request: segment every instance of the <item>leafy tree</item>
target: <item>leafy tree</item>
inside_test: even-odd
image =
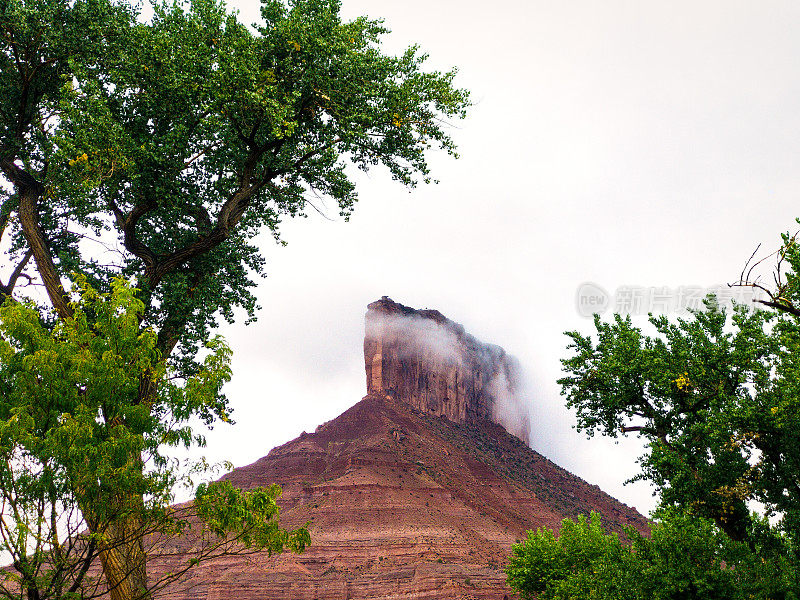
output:
[[[606,536],[600,525],[600,516],[593,512],[589,521],[581,514],[577,523],[565,518],[558,538],[550,529],[540,528],[535,532],[529,530],[527,540],[513,546],[509,564],[506,568],[509,585],[520,592],[523,598],[538,598],[545,600],[597,597],[612,600],[625,597],[623,593],[638,581],[630,570],[631,556],[615,534]]]
[[[592,598],[603,589],[607,597],[634,598],[797,598],[800,594],[800,325],[798,275],[800,251],[794,237],[786,236],[779,252],[774,290],[750,279],[752,270],[743,273],[739,285],[752,285],[770,293],[761,303],[775,311],[753,310],[738,304],[730,314],[719,307],[714,297],[707,298],[704,310],[692,311],[690,318],[671,320],[663,316],[649,316],[650,336],[618,314],[608,323],[594,315],[595,338],[570,331],[572,356],[562,361],[566,376],[559,380],[568,406],[577,410],[578,430],[614,437],[636,434],[646,440],[646,451],[640,458],[641,472],[633,478],[653,483],[660,500],[651,540],[629,531],[629,547],[621,551],[617,538],[604,537],[595,522],[566,525],[560,540],[541,532],[516,549],[508,580],[519,589],[556,594],[569,589],[575,598]],[[590,559],[556,568],[552,559],[571,542],[577,540],[576,557],[590,552]],[[634,573],[632,579],[620,579],[622,573]]]
[[[615,533],[605,534],[597,512],[588,520],[583,515],[575,522],[565,518],[558,538],[548,528],[528,532],[528,539],[514,545],[507,571],[509,584],[521,593],[522,599],[557,600],[596,599],[611,600],[729,600],[797,598],[797,566],[784,556],[768,562],[744,543],[733,541],[709,520],[676,511],[661,513],[661,521],[653,527],[651,537],[646,537],[632,528],[627,528],[625,543]]]
[[[749,502],[761,502],[764,516],[779,517],[778,526],[796,545],[800,513],[800,489],[797,475],[800,464],[800,398],[797,387],[800,356],[800,330],[794,319],[736,306],[731,318],[710,299],[704,310],[672,323],[663,316],[649,318],[657,336],[646,336],[626,318],[616,316],[613,323],[603,323],[596,317],[597,344],[588,336],[571,333],[575,355],[563,361],[568,376],[560,380],[569,406],[577,409],[578,427],[592,434],[598,431],[612,437],[633,432],[646,438],[648,451],[640,460],[642,472],[637,478],[654,482],[662,505],[681,507],[712,520],[734,540],[754,542],[760,520],[749,511]]]
[[[231,322],[238,308],[253,319],[257,306],[251,290],[265,263],[254,237],[265,229],[278,238],[280,218],[304,215],[317,198],[332,200],[346,219],[357,198],[348,169],[381,166],[406,186],[429,180],[426,152],[435,147],[455,153],[445,120],[464,117],[468,93],[453,86],[454,73],[425,72],[425,56],[414,46],[398,57],[381,53],[382,23],[363,18],[342,22],[336,0],[263,0],[261,22],[247,28],[217,0],[154,3],[152,20],[143,23],[136,7],[121,0],[0,0],[0,169],[7,183],[0,191],[0,240],[8,258],[0,283],[0,296],[13,304],[21,286],[40,283],[48,301],[37,309],[41,323],[57,329],[79,317],[66,277],[78,272],[99,295],[112,294],[115,276],[135,281],[139,334],[158,358],[148,358],[127,403],[111,411],[108,432],[123,480],[99,479],[98,500],[77,505],[92,534],[99,534],[93,512],[104,514],[106,500],[122,508],[104,527],[102,562],[114,599],[147,595],[141,515],[155,505],[147,488],[152,481],[141,454],[150,452],[179,402],[163,384],[167,374],[189,384],[207,371],[197,352],[221,319]],[[186,404],[180,419],[198,416],[209,422],[227,415],[227,404],[216,387],[210,397]],[[60,462],[65,488],[79,500],[87,492]],[[101,393],[100,383],[86,379],[85,394]],[[90,310],[82,313],[91,327],[96,315]]]
[[[269,551],[300,550],[309,542],[306,528],[286,532],[277,525],[277,486],[246,492],[234,491],[227,482],[201,486],[194,506],[170,507],[171,493],[180,475],[163,449],[205,443],[188,422],[196,414],[209,423],[216,417],[227,421],[229,415],[219,390],[230,377],[229,350],[220,338],[212,339],[201,369],[183,382],[164,375],[167,367],[156,348],[157,336],[152,329],[141,330],[139,323],[144,306],[124,280],[113,280],[111,293],[100,294],[79,280],[82,298],[71,305],[73,315],[49,329],[43,325],[39,311],[28,303],[5,302],[0,311],[0,490],[3,511],[0,520],[0,548],[11,556],[15,571],[0,588],[3,597],[56,598],[97,596],[111,588],[111,596],[137,597],[142,591],[130,587],[130,570],[144,568],[144,555],[115,571],[106,565],[128,560],[118,555],[133,540],[156,546],[177,533],[194,536],[194,549],[187,567],[202,558],[230,551],[235,544]],[[157,411],[138,402],[140,385],[147,378],[157,384]],[[89,571],[95,558],[100,559],[108,578],[105,586]],[[156,589],[173,578],[149,583]]]

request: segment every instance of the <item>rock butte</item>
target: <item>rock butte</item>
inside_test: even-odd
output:
[[[528,412],[518,403],[522,400],[515,396],[520,379],[518,363],[499,346],[482,343],[467,333],[461,325],[451,321],[435,310],[416,310],[395,302],[385,296],[369,305],[365,321],[364,353],[368,395],[387,396],[408,404],[425,413],[445,417],[454,423],[475,424],[488,420],[498,423],[527,443],[529,439]]]
[[[364,346],[368,395],[340,416],[272,451],[265,457],[224,477],[242,489],[277,483],[283,487],[281,521],[286,527],[311,522],[312,544],[303,554],[228,556],[199,564],[187,578],[158,592],[155,597],[179,600],[217,600],[236,598],[247,600],[442,599],[501,599],[512,596],[502,569],[512,544],[536,527],[558,528],[562,519],[597,510],[608,527],[619,531],[624,523],[646,531],[646,518],[527,447],[528,422],[518,423],[512,436],[501,425],[509,414],[498,410],[502,395],[514,391],[518,371],[513,361],[500,347],[483,344],[435,310],[412,310],[385,297],[369,305]],[[152,578],[176,570],[191,557],[192,535],[181,536],[164,543],[148,564]]]

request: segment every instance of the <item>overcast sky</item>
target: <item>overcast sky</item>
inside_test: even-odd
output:
[[[263,239],[269,274],[257,291],[263,308],[256,323],[222,329],[234,349],[234,379],[227,388],[238,424],[216,429],[210,436],[206,455],[243,465],[343,412],[365,395],[362,345],[366,304],[384,295],[411,306],[436,308],[483,340],[496,343],[519,357],[532,383],[533,447],[568,469],[646,513],[654,504],[646,485],[622,486],[623,481],[636,473],[636,443],[617,445],[597,437],[589,442],[571,429],[573,420],[559,395],[560,358],[566,357],[564,330],[589,330],[590,322],[575,308],[578,286],[592,281],[613,295],[621,285],[678,289],[732,282],[759,241],[773,249],[800,214],[798,168],[800,145],[800,4],[787,1],[585,1],[343,0],[344,15],[383,18],[393,32],[385,45],[395,53],[414,42],[430,53],[433,69],[460,68],[458,84],[471,90],[475,106],[453,132],[463,158],[432,157],[434,173],[442,183],[407,191],[379,169],[359,180],[361,200],[350,223],[313,217],[284,225],[285,248]],[[234,2],[248,22],[256,18],[256,3]]]

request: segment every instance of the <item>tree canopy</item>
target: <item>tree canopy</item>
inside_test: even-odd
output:
[[[617,316],[611,324],[596,318],[597,340],[571,332],[575,355],[563,362],[568,375],[560,381],[567,396],[567,405],[577,410],[578,427],[591,433],[599,431],[611,437],[633,433],[644,436],[649,451],[639,460],[643,471],[637,478],[654,482],[663,506],[680,506],[712,520],[735,541],[751,540],[758,528],[749,507],[751,501],[762,503],[764,516],[779,518],[777,525],[796,545],[800,531],[800,488],[797,483],[800,464],[800,397],[797,387],[800,356],[800,329],[795,319],[738,306],[730,317],[710,299],[704,310],[674,322],[663,316],[649,318],[657,336],[647,336],[627,318]]]
[[[309,541],[305,526],[289,532],[277,526],[279,487],[237,493],[226,482],[201,486],[194,506],[170,507],[175,484],[191,475],[177,470],[168,448],[205,444],[192,422],[198,418],[207,423],[229,419],[228,411],[219,390],[230,378],[230,351],[220,338],[210,339],[202,368],[183,382],[170,377],[156,348],[157,336],[152,329],[141,330],[139,322],[144,305],[122,279],[113,280],[111,293],[100,294],[81,279],[77,283],[82,296],[71,304],[72,316],[48,328],[32,304],[7,302],[0,307],[0,500],[0,549],[9,555],[17,572],[0,582],[3,597],[68,598],[93,598],[111,589],[111,596],[139,597],[143,591],[128,586],[132,574],[143,567],[143,558],[117,556],[129,544],[146,540],[140,550],[160,545],[164,537],[184,532],[194,537],[188,563],[235,549],[235,545],[278,552],[286,548],[301,551]],[[157,384],[155,408],[138,401],[143,379]],[[97,558],[105,564],[123,562],[121,569],[106,568],[106,584],[90,569]],[[150,589],[159,587],[175,577],[149,582]]]
[[[595,336],[569,331],[571,356],[561,361],[566,375],[559,381],[568,406],[577,412],[577,428],[591,436],[598,433],[614,438],[626,435],[640,436],[647,444],[639,461],[641,472],[632,478],[653,483],[659,501],[651,540],[629,531],[629,547],[603,534],[596,522],[565,523],[559,540],[547,532],[532,533],[526,543],[515,548],[508,580],[521,591],[543,593],[543,598],[662,598],[800,598],[800,327],[797,305],[800,253],[793,237],[785,236],[778,258],[777,286],[761,304],[776,310],[759,310],[739,304],[726,311],[710,296],[703,310],[692,311],[688,318],[649,317],[649,335],[629,317],[616,316],[608,323],[594,315]],[[562,554],[571,543],[574,557],[590,556],[579,564],[571,557],[565,566]],[[762,286],[744,273],[739,284]],[[597,597],[597,589],[615,590]]]
[[[357,198],[351,170],[380,168],[407,187],[431,179],[426,156],[433,148],[456,154],[447,120],[464,118],[469,94],[453,85],[456,72],[425,71],[426,55],[414,46],[396,57],[382,52],[383,23],[365,18],[343,21],[336,0],[263,0],[260,22],[248,27],[219,0],[153,1],[153,16],[145,20],[136,5],[123,0],[0,0],[0,248],[6,256],[0,267],[0,301],[6,300],[5,385],[16,395],[25,377],[54,378],[52,390],[71,390],[65,407],[55,393],[40,407],[25,405],[21,396],[9,396],[2,418],[44,410],[50,417],[32,423],[51,425],[14,449],[51,470],[93,535],[100,533],[93,515],[109,501],[124,508],[104,525],[100,557],[115,599],[147,596],[141,535],[151,510],[168,501],[169,468],[158,464],[158,444],[197,442],[186,429],[172,429],[173,422],[226,420],[229,410],[220,386],[226,375],[227,350],[218,342],[206,360],[201,351],[221,319],[232,321],[239,310],[254,318],[257,308],[253,288],[266,263],[255,237],[266,230],[279,240],[280,219],[305,215],[320,202],[332,202],[343,219],[351,214]],[[72,423],[87,435],[78,446],[95,457],[44,457],[35,448],[39,440]],[[84,348],[118,343],[115,330],[99,326],[108,302],[126,317],[128,355],[110,352],[78,363]],[[32,328],[40,323],[34,338],[64,353],[37,354],[39,346],[21,344],[16,327]],[[113,464],[116,471],[106,479],[93,471],[70,471],[73,459]],[[55,363],[47,374],[33,356],[49,356]],[[89,435],[92,417],[108,438]],[[112,461],[101,447],[106,441],[115,453]],[[50,550],[61,546],[52,540],[41,543]],[[97,481],[80,483],[87,473]]]
[[[166,355],[179,343],[184,356],[193,356],[194,344],[205,338],[219,316],[231,320],[235,306],[254,314],[253,276],[262,273],[265,260],[252,239],[261,230],[277,233],[281,217],[303,215],[316,197],[332,199],[346,218],[352,211],[357,195],[346,165],[366,169],[382,164],[394,178],[409,186],[430,178],[425,153],[434,146],[455,152],[444,119],[464,117],[468,94],[452,86],[455,73],[424,72],[425,56],[414,46],[397,58],[380,52],[380,37],[387,32],[380,22],[363,18],[342,22],[338,2],[330,0],[265,1],[262,5],[263,22],[250,29],[216,0],[155,4],[151,23],[140,23],[132,6],[101,0],[10,0],[4,3],[0,90],[0,168],[14,189],[4,194],[1,215],[17,267],[31,256],[55,310],[63,317],[71,312],[61,285],[72,270],[86,275],[92,284],[106,290],[112,276],[135,278],[145,301],[144,323],[157,328],[159,349]],[[12,291],[20,276],[15,271],[6,276],[5,292]],[[113,247],[108,251],[90,242],[92,237]]]
[[[662,513],[648,538],[632,528],[626,529],[626,540],[621,540],[617,534],[604,532],[599,514],[593,512],[589,519],[581,515],[576,522],[565,518],[557,538],[548,528],[530,531],[526,540],[514,545],[507,569],[509,584],[520,593],[523,600],[589,600],[712,600],[797,599],[797,565],[785,556],[774,556],[766,562],[760,552],[741,542],[733,541],[709,520],[679,511]]]

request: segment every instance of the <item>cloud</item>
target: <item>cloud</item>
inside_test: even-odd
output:
[[[488,409],[491,419],[528,444],[530,437],[530,421],[527,395],[523,390],[524,379],[519,362],[498,346],[483,343],[465,332],[463,327],[446,319],[437,311],[389,312],[380,309],[369,312],[366,322],[367,354],[379,359],[382,366],[394,363],[387,373],[381,372],[381,381],[374,384],[397,392],[402,399],[425,409],[431,407],[454,418],[467,412],[450,405],[454,399],[464,403],[471,400],[481,403]]]
[[[525,378],[519,363],[513,356],[505,354],[506,361],[503,368],[499,369],[487,387],[490,395],[493,399],[492,410],[492,420],[501,425],[510,433],[523,440],[526,444],[530,444],[530,410],[529,395],[524,385]]]

